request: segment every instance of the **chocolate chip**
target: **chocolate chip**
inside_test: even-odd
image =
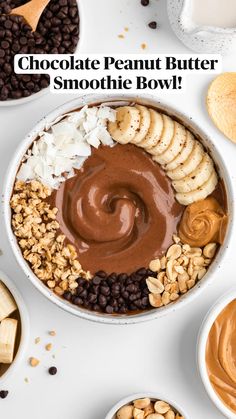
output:
[[[129,292],[125,290],[121,291],[121,295],[123,299],[124,297],[124,300],[128,300],[129,296]]]
[[[147,275],[147,269],[145,268],[141,268],[137,270],[136,273],[137,274],[142,276]]]
[[[92,280],[95,285],[99,285],[101,283],[102,279],[101,277],[96,275],[95,277],[94,275],[94,278]]]
[[[101,307],[105,307],[107,304],[107,298],[103,295],[99,295],[98,300],[98,302]]]
[[[101,295],[102,294],[105,296],[109,296],[110,292],[110,288],[107,286],[101,286],[100,291],[101,291]]]
[[[147,25],[152,29],[156,29],[157,27],[157,22],[156,21],[152,21]]]
[[[146,270],[146,275],[149,276],[154,276],[157,274],[155,272],[149,269]]]
[[[106,272],[105,272],[101,270],[97,272],[96,272],[95,276],[99,276],[101,278],[106,278],[107,276]]]
[[[86,299],[88,294],[87,290],[85,288],[82,293],[80,295],[81,298]]]
[[[80,277],[77,279],[78,286],[83,286],[86,280],[84,278]]]
[[[79,297],[75,297],[74,299],[73,297],[73,304],[80,306],[83,305],[83,299]]]
[[[9,392],[6,390],[1,390],[0,393],[0,397],[1,399],[5,399],[8,395]]]
[[[114,312],[114,308],[112,306],[108,305],[107,307],[106,305],[106,313],[111,314]]]
[[[10,46],[9,42],[7,41],[2,41],[1,43],[1,47],[5,50],[7,50]]]
[[[136,289],[134,284],[129,284],[131,285],[128,285],[126,289],[127,291],[132,293],[132,292],[136,291],[134,290]]]
[[[91,293],[89,293],[88,296],[88,302],[91,303],[96,303],[97,299],[97,296],[95,294]]]
[[[144,6],[148,6],[149,4],[149,0],[141,0],[141,5]]]
[[[57,368],[54,366],[53,366],[49,368],[48,371],[50,375],[56,375],[57,373]]]
[[[64,299],[66,299],[68,301],[70,301],[72,296],[71,292],[70,291],[66,291],[66,293],[65,291],[63,295]]]

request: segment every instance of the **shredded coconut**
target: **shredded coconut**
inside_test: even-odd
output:
[[[17,175],[17,179],[26,182],[33,180],[38,180],[45,185],[57,190],[61,183],[74,175],[74,169],[80,169],[86,160],[91,154],[91,146],[98,148],[101,144],[113,147],[114,143],[107,129],[107,121],[115,121],[116,115],[116,111],[107,106],[93,107],[84,106],[81,110],[61,116],[49,125],[45,126],[45,131],[39,133],[39,137],[35,141],[24,157],[23,161]]]

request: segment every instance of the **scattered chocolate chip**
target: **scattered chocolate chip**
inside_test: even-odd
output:
[[[57,373],[57,368],[54,366],[53,366],[49,368],[48,371],[50,375],[56,375]]]
[[[1,399],[5,399],[8,395],[9,392],[6,390],[1,390],[0,393],[0,397]]]
[[[156,29],[157,27],[157,22],[156,21],[152,21],[147,25],[152,29]]]
[[[144,6],[148,6],[149,4],[149,0],[141,0],[141,5]]]

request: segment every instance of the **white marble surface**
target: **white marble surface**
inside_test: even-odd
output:
[[[42,297],[26,279],[15,261],[6,238],[4,227],[1,220],[0,229],[0,244],[3,254],[0,258],[0,267],[13,279],[24,296],[29,310],[31,323],[31,340],[25,361],[19,369],[17,375],[3,386],[10,391],[8,398],[0,401],[0,417],[6,419],[14,419],[18,417],[26,419],[104,419],[106,413],[117,400],[130,393],[147,391],[160,392],[176,400],[188,413],[191,419],[221,419],[222,415],[216,409],[206,395],[197,371],[195,356],[197,334],[202,320],[208,309],[222,293],[235,283],[235,242],[228,252],[224,265],[219,270],[210,287],[193,302],[172,315],[150,323],[124,327],[101,325],[87,322],[63,312]],[[153,0],[151,6],[146,8],[140,6],[139,0],[81,0],[86,17],[85,36],[81,47],[83,52],[143,52],[140,45],[145,42],[149,53],[186,53],[190,52],[174,37],[167,21],[166,0]],[[0,109],[0,175],[2,180],[11,157],[18,143],[40,118],[59,104],[71,99],[69,95],[55,96],[48,94],[37,101],[18,107]],[[206,112],[204,99],[207,87],[212,76],[188,76],[188,88],[185,93],[181,92],[168,98],[169,103],[186,112],[196,120],[212,138],[225,160],[234,181],[236,176],[235,157],[235,146],[225,139],[212,124]],[[40,366],[34,369],[28,366],[27,361],[28,356],[35,356],[42,360]],[[233,57],[225,57],[224,62],[224,71],[234,71]],[[149,29],[146,24],[155,18],[161,26],[157,32]],[[58,376],[51,377],[47,373],[47,367],[55,364],[58,368]],[[49,342],[53,342],[53,349],[51,353],[45,352],[44,345]],[[46,332],[54,328],[57,332],[56,338],[51,338]],[[125,39],[118,38],[124,27],[129,27],[129,32],[125,33]],[[41,337],[41,344],[35,346],[34,339],[37,335]],[[30,379],[28,385],[23,381],[26,376]],[[57,355],[54,360],[52,354]]]

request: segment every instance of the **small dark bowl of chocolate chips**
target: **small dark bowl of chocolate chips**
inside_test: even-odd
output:
[[[4,0],[0,2],[0,106],[9,106],[22,104],[39,97],[48,91],[49,81],[49,76],[45,74],[16,74],[14,71],[14,58],[16,54],[72,54],[77,52],[80,43],[81,35],[81,8],[79,0],[51,0],[41,15],[41,16],[35,32],[22,16],[10,14],[13,9],[26,4],[29,0]]]

